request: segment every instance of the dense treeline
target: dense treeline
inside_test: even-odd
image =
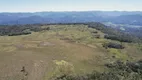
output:
[[[117,40],[121,42],[127,42],[131,43],[132,42],[136,42],[132,39],[134,38],[130,35],[122,34],[120,35],[105,35],[104,38],[113,40]]]
[[[82,25],[80,24],[88,25],[85,23],[51,23],[47,24],[32,24],[18,25],[0,25],[0,36],[5,36],[6,35],[10,36],[25,35],[31,34],[32,31],[36,32],[44,30],[49,30],[50,28],[49,27],[45,28],[40,27],[42,26],[55,25]]]
[[[10,36],[25,35],[31,34],[32,31],[36,32],[44,30],[49,30],[49,27],[45,28],[40,27],[42,26],[55,25],[82,25],[80,24],[88,25],[85,23],[50,23],[48,24],[32,24],[18,25],[0,25],[0,36],[5,36],[6,35]]]
[[[141,60],[136,62],[128,62],[130,61],[125,62],[125,63],[119,60],[113,63],[105,64],[105,65],[108,69],[109,70],[104,72],[100,73],[102,72],[93,71],[93,73],[89,74],[74,76],[67,75],[65,74],[61,76],[54,79],[55,80],[142,80],[142,62]]]
[[[106,35],[103,37],[107,39],[116,40],[122,42],[130,42],[128,43],[134,42],[138,42],[139,40],[139,38],[133,35],[129,34],[126,33],[116,29],[114,29],[110,27],[104,25],[100,23],[88,23],[88,27],[90,28],[94,28],[101,31],[106,34]]]
[[[141,35],[142,29],[142,27],[134,28],[136,27],[127,27],[125,28],[125,32],[126,32],[130,34],[132,34],[142,39],[142,33]]]
[[[0,28],[0,36],[5,36],[6,35],[11,36],[24,35],[31,34],[32,31],[36,32],[44,30],[49,30],[49,28],[41,28],[41,25],[10,25],[12,26],[8,25],[1,25]]]

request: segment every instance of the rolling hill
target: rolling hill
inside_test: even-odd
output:
[[[75,23],[92,22],[110,22],[118,24],[123,24],[138,25],[142,25],[142,12],[125,12],[121,11],[123,12],[115,11],[83,11],[81,12],[44,12],[28,13],[0,13],[0,22],[1,26],[3,24],[29,24],[46,23]]]
[[[4,35],[0,37],[0,80],[21,80],[19,79],[26,80],[65,80],[61,78],[69,78],[69,80],[73,78],[73,80],[82,80],[82,78],[85,80],[89,80],[91,78],[86,76],[93,76],[96,74],[98,79],[99,79],[99,75],[106,74],[107,75],[102,78],[109,78],[109,79],[113,78],[110,71],[110,75],[106,73],[102,73],[110,70],[104,65],[110,66],[114,66],[118,65],[118,70],[117,72],[117,67],[113,69],[116,69],[111,71],[116,71],[114,75],[114,77],[119,79],[125,76],[118,75],[122,72],[124,74],[123,67],[125,71],[127,64],[126,66],[125,64],[127,62],[132,61],[132,62],[140,60],[142,57],[142,45],[140,42],[139,44],[134,42],[128,43],[130,42],[121,42],[117,40],[107,39],[103,37],[107,34],[107,33],[112,34],[115,30],[108,28],[106,28],[103,24],[99,23],[93,23],[89,25],[91,26],[90,28],[88,24],[57,24],[29,25],[17,25],[17,27],[13,26],[5,26],[0,28],[0,32]],[[132,77],[130,77],[133,73],[135,78],[135,76],[139,76],[141,75],[136,72],[132,71],[133,72],[125,72],[126,76],[125,77],[135,79]],[[32,33],[30,33],[25,35],[25,33],[20,33],[18,32],[21,31],[27,31],[27,30]],[[98,72],[98,74],[96,73],[90,75],[94,70]],[[8,35],[7,31],[13,33],[13,35]],[[123,63],[121,67],[121,62],[116,60],[121,60],[124,64]],[[96,77],[91,77],[93,79],[97,78]],[[136,69],[133,67],[129,69]],[[112,64],[116,62],[118,62],[116,64]],[[119,66],[121,69],[123,70],[119,70]],[[73,77],[68,77],[70,76],[75,76]],[[18,33],[20,34],[18,36],[17,33]],[[116,76],[120,76],[121,77],[116,77]],[[104,80],[105,79],[101,79],[99,80]],[[104,30],[108,30],[107,32]]]

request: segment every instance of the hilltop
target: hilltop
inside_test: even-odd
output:
[[[127,34],[120,31],[115,30],[100,23],[95,23],[79,24],[73,23],[75,24],[44,24],[36,25],[38,24],[32,25],[17,25],[0,27],[0,62],[0,79],[3,80],[10,80],[8,79],[17,80],[21,79],[26,80],[48,80],[62,78],[68,77],[65,75],[72,76],[90,74],[95,70],[96,71],[100,74],[101,73],[105,71],[109,71],[109,70],[105,65],[112,63],[114,63],[120,60],[125,63],[128,62],[135,62],[141,59],[142,46],[141,42],[135,42],[135,40],[142,40],[134,36],[132,39],[131,35],[127,35]],[[113,37],[111,36],[117,36],[115,37],[111,38]],[[124,36],[121,35],[124,34]],[[123,65],[126,66],[125,64]],[[88,79],[83,79],[86,80]]]

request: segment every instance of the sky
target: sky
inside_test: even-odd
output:
[[[0,0],[0,12],[32,12],[49,11],[92,11],[96,10],[103,11],[142,11],[142,0]]]

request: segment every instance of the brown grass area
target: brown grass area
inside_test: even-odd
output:
[[[0,80],[22,80],[20,79],[27,80],[48,80],[50,76],[51,77],[54,72],[55,68],[55,64],[53,61],[57,60],[59,61],[63,60],[73,65],[75,70],[75,73],[89,73],[94,70],[101,71],[103,71],[104,67],[103,65],[108,62],[110,62],[113,60],[106,50],[102,47],[102,43],[106,41],[102,38],[101,39],[97,39],[93,38],[93,37],[89,31],[89,30],[93,31],[90,29],[86,28],[86,26],[82,25],[71,26],[63,25],[59,25],[57,29],[54,25],[50,25],[50,27],[52,27],[50,31],[34,32],[29,35],[15,36],[8,37],[10,36],[0,36]],[[129,47],[125,50],[128,50],[128,51],[122,51],[128,54],[130,49],[132,51],[131,48],[133,47]],[[25,73],[21,72],[23,65],[25,68]],[[100,32],[101,36],[105,35],[104,34]],[[80,27],[83,26],[84,28]],[[66,28],[65,30],[63,29]]]

